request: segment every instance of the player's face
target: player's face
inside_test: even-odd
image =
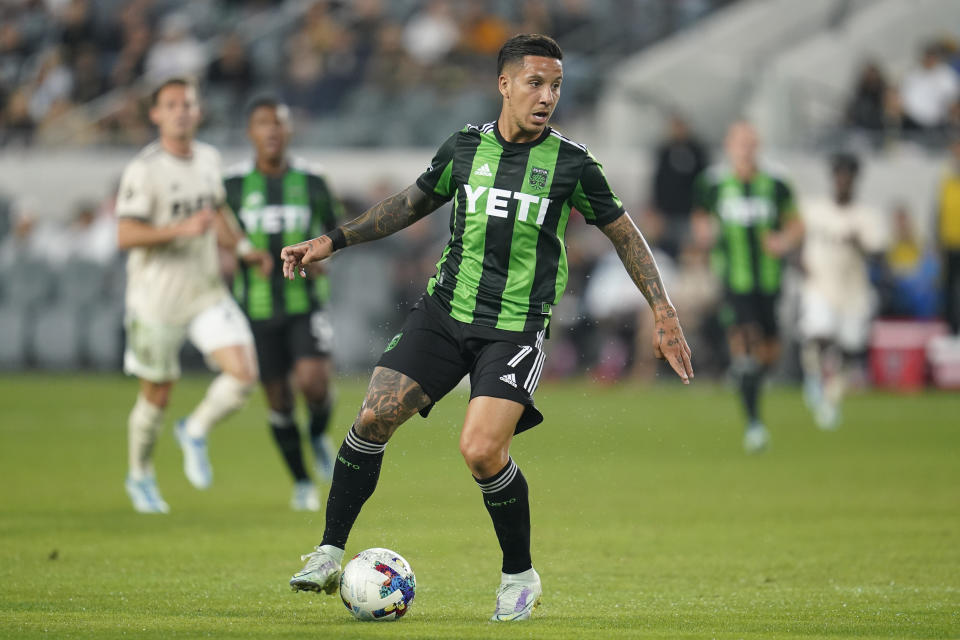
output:
[[[515,64],[505,67],[499,79],[499,88],[504,100],[504,110],[510,122],[520,130],[522,139],[534,139],[542,133],[554,110],[559,99],[562,79],[562,61],[553,58],[536,56],[525,56],[522,64]]]
[[[839,169],[834,171],[833,175],[835,192],[839,199],[848,199],[852,194],[856,176],[853,172],[848,169]]]
[[[755,131],[751,125],[741,121],[731,126],[726,139],[725,147],[730,162],[736,167],[752,167],[755,163],[758,144],[758,139]]]
[[[164,88],[158,96],[157,104],[151,108],[150,115],[152,122],[158,127],[161,138],[182,139],[189,139],[193,137],[200,119],[200,110],[195,88],[191,86],[171,85]]]
[[[256,150],[258,156],[270,159],[275,159],[284,155],[291,135],[291,130],[288,109],[282,105],[277,106],[265,106],[259,107],[251,114],[248,126],[248,135]]]

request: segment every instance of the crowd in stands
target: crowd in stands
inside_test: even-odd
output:
[[[337,122],[324,130],[325,142],[361,145],[434,143],[438,114],[448,114],[458,125],[491,112],[488,82],[496,52],[504,40],[516,32],[547,32],[561,41],[568,56],[563,109],[570,113],[589,105],[602,74],[594,72],[612,56],[622,56],[686,25],[729,0],[621,0],[611,3],[592,3],[585,0],[481,0],[466,2],[447,0],[213,0],[202,2],[179,0],[7,0],[0,5],[0,146],[72,142],[142,143],[151,136],[143,99],[152,83],[172,75],[190,75],[202,81],[208,123],[235,131],[245,103],[258,90],[278,91],[305,121],[340,115]],[[367,125],[401,117],[407,126],[394,132]],[[72,114],[72,108],[111,96],[90,113]],[[343,126],[343,121],[363,115],[364,127]]]
[[[932,147],[943,147],[946,133],[960,131],[960,47],[952,38],[945,38],[924,44],[918,59],[898,84],[893,82],[878,62],[868,61],[864,64],[856,80],[845,110],[845,124],[849,129],[867,135],[875,145],[880,146],[891,136],[904,137]]]

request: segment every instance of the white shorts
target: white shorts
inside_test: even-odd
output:
[[[863,350],[867,346],[872,315],[872,301],[868,298],[859,304],[849,304],[843,307],[829,301],[824,295],[808,287],[803,290],[800,318],[800,329],[802,336],[806,339],[828,340],[834,342],[846,351],[855,352]]]
[[[126,346],[124,356],[124,371],[129,375],[157,383],[175,380],[181,376],[179,353],[185,339],[189,338],[192,344],[207,357],[208,364],[212,364],[209,357],[211,353],[224,347],[239,345],[249,345],[253,348],[254,340],[246,317],[233,299],[226,297],[199,313],[186,325],[175,325],[152,323],[129,312],[125,320],[126,332]]]

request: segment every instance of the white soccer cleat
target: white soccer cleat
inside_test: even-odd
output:
[[[207,489],[212,485],[213,475],[207,452],[207,443],[206,438],[193,438],[186,433],[186,419],[180,419],[175,426],[175,436],[182,450],[184,459],[184,472],[189,482],[197,489]]]
[[[168,504],[164,501],[156,485],[155,478],[151,475],[145,476],[139,480],[134,480],[131,476],[127,476],[125,483],[125,487],[128,494],[132,501],[135,511],[142,513],[158,513],[165,514],[170,512]]]
[[[341,565],[343,550],[328,545],[326,546],[317,546],[314,552],[301,556],[301,560],[306,560],[306,565],[290,579],[289,584],[294,591],[307,591],[333,593],[338,589],[342,570]]]
[[[295,511],[309,511],[316,512],[320,510],[320,502],[316,488],[312,482],[308,480],[295,482],[291,499],[291,508]]]
[[[313,450],[315,462],[315,467],[317,475],[321,480],[328,483],[332,480],[334,468],[335,454],[331,440],[325,433],[315,438],[311,438],[311,445]]]
[[[769,433],[765,426],[761,422],[750,422],[750,424],[744,433],[743,442],[743,446],[746,453],[751,454],[761,453],[769,447],[770,438]]]
[[[840,421],[840,412],[837,406],[825,400],[824,399],[816,409],[814,417],[818,427],[822,430],[827,431],[834,431],[839,427]]]
[[[497,592],[497,600],[496,609],[490,621],[517,621],[529,619],[533,610],[540,604],[542,592],[540,577],[533,568],[519,574],[503,574],[500,586]]]

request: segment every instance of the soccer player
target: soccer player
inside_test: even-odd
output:
[[[248,316],[255,339],[261,381],[269,407],[268,422],[277,445],[295,483],[290,505],[294,510],[320,510],[316,489],[305,467],[300,434],[294,415],[295,403],[290,374],[305,398],[309,414],[309,433],[318,475],[328,481],[333,473],[333,450],[326,432],[331,410],[330,396],[332,327],[320,309],[326,296],[327,281],[320,273],[314,281],[286,281],[278,269],[265,278],[255,266],[246,266],[234,279],[234,295]],[[255,247],[267,251],[278,261],[283,244],[302,241],[334,228],[339,207],[323,177],[308,168],[304,162],[286,156],[292,130],[288,108],[273,97],[264,96],[254,100],[248,109],[248,135],[255,149],[255,159],[228,172],[225,179],[226,201]]]
[[[784,256],[799,247],[803,234],[803,227],[797,211],[791,189],[786,182],[759,166],[757,160],[758,136],[750,123],[739,121],[730,126],[724,143],[728,164],[710,168],[698,179],[695,200],[696,209],[694,223],[700,234],[708,234],[713,237],[726,291],[725,315],[732,372],[738,384],[747,419],[742,445],[748,453],[762,452],[769,444],[769,434],[759,415],[759,397],[765,372],[780,357],[776,312]]]
[[[876,305],[875,295],[869,280],[867,260],[883,250],[888,242],[880,213],[855,202],[855,185],[859,170],[859,160],[851,154],[837,154],[832,159],[833,197],[817,199],[805,204],[803,212],[805,229],[803,260],[805,276],[800,328],[804,341],[801,357],[804,374],[804,395],[819,427],[826,430],[836,429],[840,421],[840,407],[852,367],[866,346],[871,318]]]
[[[653,341],[655,354],[666,359],[686,384],[693,375],[690,351],[647,244],[607,182],[599,163],[586,149],[547,126],[559,98],[563,75],[561,48],[548,36],[525,34],[510,38],[498,53],[498,83],[503,105],[498,119],[480,126],[468,125],[448,138],[416,183],[324,236],[283,248],[284,274],[289,277],[340,249],[386,236],[407,227],[453,199],[450,239],[423,296],[379,359],[357,418],[339,450],[326,510],[326,524],[322,540],[290,583],[294,590],[335,591],[347,537],[364,503],[375,490],[386,445],[397,428],[416,413],[424,415],[468,373],[472,393],[460,437],[460,451],[481,492],[503,553],[502,573],[493,620],[526,620],[541,597],[541,584],[530,555],[530,520],[527,481],[508,451],[513,436],[543,421],[533,398],[544,366],[544,344],[552,307],[559,301],[568,280],[564,233],[573,208],[609,237],[629,273],[652,307],[655,318]]]
[[[127,263],[125,372],[140,379],[140,393],[128,419],[129,472],[125,486],[137,512],[166,513],[169,509],[156,486],[152,454],[174,382],[180,377],[179,352],[186,337],[221,371],[195,410],[176,425],[176,436],[183,450],[185,474],[194,487],[204,489],[212,484],[212,473],[207,456],[206,441],[208,432],[219,421],[242,406],[256,382],[257,368],[253,340],[247,321],[220,278],[217,244],[236,248],[242,260],[269,273],[272,263],[268,253],[253,248],[241,233],[231,213],[225,207],[219,154],[213,147],[193,140],[200,116],[196,87],[185,79],[168,79],[153,92],[150,118],[158,128],[160,139],[144,148],[124,170],[117,201],[119,248],[131,250]]]

